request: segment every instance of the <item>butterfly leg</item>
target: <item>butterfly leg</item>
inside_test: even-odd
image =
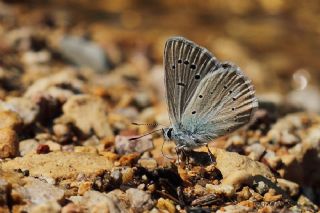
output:
[[[175,149],[176,151],[177,159],[178,165],[180,162],[180,158],[179,154],[180,150],[178,149],[181,148],[177,146]]]
[[[213,163],[214,162],[212,157],[213,155],[209,148],[208,144],[206,144],[207,150],[208,150],[208,154],[210,158],[211,163]]]
[[[187,154],[186,150],[185,149],[184,150],[185,146],[178,146],[176,147],[176,151],[178,158],[178,163],[180,163],[184,160],[182,159],[185,159],[185,162],[188,167],[190,162],[189,160],[190,160],[188,155]],[[182,158],[181,160],[179,154],[182,153]]]

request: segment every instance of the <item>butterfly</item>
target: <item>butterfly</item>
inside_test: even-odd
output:
[[[252,83],[244,74],[239,67],[229,62],[220,62],[206,49],[182,37],[172,37],[167,40],[164,51],[164,60],[165,78],[166,96],[171,126],[163,129],[163,133],[165,140],[173,140],[178,148],[192,149],[201,146],[206,145],[213,140],[232,132],[249,122],[254,112],[258,108],[258,103]]]

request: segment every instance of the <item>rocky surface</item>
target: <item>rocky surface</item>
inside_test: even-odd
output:
[[[192,5],[189,15],[180,16],[181,11],[167,9],[182,7],[177,2],[165,1],[156,6],[136,11],[139,1],[131,4],[122,1],[106,4],[99,0],[94,3],[87,1],[57,1],[47,1],[50,6],[34,1],[0,3],[0,212],[155,212],[318,212],[320,203],[320,145],[319,93],[317,85],[311,85],[319,80],[317,55],[307,47],[318,49],[318,44],[309,43],[317,33],[318,17],[317,1],[311,0],[315,5],[286,3],[279,1],[258,1],[254,4],[244,2],[225,1],[228,7],[224,8],[216,0],[203,6],[197,3]],[[176,153],[175,143],[163,141],[161,129],[169,124],[164,96],[162,59],[164,40],[176,32],[168,29],[162,31],[156,28],[163,25],[176,29],[188,29],[186,33],[179,32],[197,41],[201,41],[220,58],[233,60],[241,66],[257,88],[260,108],[254,115],[254,119],[245,127],[210,143],[209,150],[205,147]],[[215,33],[206,25],[215,16],[220,18]],[[310,33],[310,37],[301,43],[301,30]],[[261,14],[271,14],[274,19],[256,17],[257,11]],[[160,18],[156,20],[149,12],[155,9]],[[167,8],[165,17],[158,8]],[[307,64],[314,67],[300,68],[301,64]],[[277,22],[282,13],[287,18]],[[291,25],[290,30],[283,26],[284,22]],[[288,33],[295,28],[300,33]],[[112,20],[112,24],[105,22],[104,18]],[[292,19],[301,24],[292,25]]]

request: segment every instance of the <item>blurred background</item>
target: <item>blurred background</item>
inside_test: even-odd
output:
[[[131,66],[138,70],[143,70],[157,81],[157,73],[162,72],[162,58],[164,43],[168,37],[176,35],[183,36],[209,49],[218,59],[232,61],[240,66],[253,82],[260,98],[279,103],[288,103],[312,111],[320,112],[320,94],[319,90],[320,72],[320,3],[316,0],[301,1],[295,0],[244,0],[240,1],[228,0],[211,0],[207,1],[185,0],[165,0],[161,1],[125,0],[110,1],[96,0],[54,0],[39,1],[31,0],[24,1],[14,0],[5,0],[0,5],[0,15],[1,21],[0,36],[1,65],[14,72],[33,64],[33,71],[38,70],[36,74],[23,80],[11,76],[11,82],[1,87],[21,87],[25,81],[32,81],[33,76],[56,71],[65,60],[77,65],[86,66],[103,73],[114,72],[120,67],[126,65]],[[44,68],[39,65],[49,57],[51,66]],[[38,65],[34,70],[35,60]],[[14,58],[13,54],[17,54],[18,58]]]

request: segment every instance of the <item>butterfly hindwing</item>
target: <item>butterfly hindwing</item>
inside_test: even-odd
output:
[[[199,140],[208,141],[231,132],[247,123],[250,119],[254,111],[258,105],[253,86],[250,81],[240,70],[237,66],[228,63],[224,63],[213,72],[211,72],[202,79],[191,99],[182,116],[181,122],[183,126],[183,129],[193,133]]]
[[[201,81],[206,75],[218,66],[218,62],[215,57],[210,54],[207,50],[197,45],[192,42],[181,37],[173,37],[166,42],[164,54],[165,80],[167,102],[171,121],[173,125],[180,125],[182,117],[182,115]]]

